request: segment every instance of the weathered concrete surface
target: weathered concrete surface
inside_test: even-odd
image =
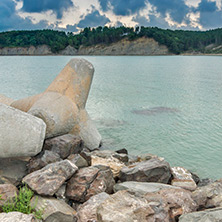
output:
[[[63,201],[62,200],[58,200],[55,198],[50,198],[38,196],[34,196],[31,201],[31,205],[36,207],[37,210],[43,210],[43,221],[46,222],[77,222],[76,211]]]
[[[79,112],[77,107],[68,97],[61,94],[57,92],[45,92],[33,105],[29,110],[28,113],[37,117],[41,119],[45,122],[47,126],[46,133],[46,138],[49,138],[65,134],[69,132],[73,127],[75,125],[78,123],[78,112]]]
[[[34,216],[30,214],[31,215],[21,213],[19,212],[11,212],[9,213],[0,213],[0,221],[3,222],[42,222],[39,220],[35,219],[35,217]]]
[[[0,118],[1,122],[0,127],[0,158],[19,157],[29,156],[33,156],[37,154],[41,151],[43,144],[45,136],[46,125],[42,120],[19,110],[13,108],[3,104],[0,104]]]
[[[5,95],[0,94],[0,103],[2,103],[6,105],[10,105],[14,100],[5,96]]]
[[[41,195],[46,195],[50,196],[54,195],[57,190],[61,187],[63,183],[73,175],[78,169],[73,163],[68,160],[63,160],[63,161],[52,163],[46,166],[40,170],[32,172],[33,173],[29,174],[23,178],[23,182],[27,184],[34,191]]]
[[[85,146],[91,150],[93,150],[99,147],[101,142],[101,136],[89,116],[85,109],[85,107],[93,77],[94,69],[91,63],[83,59],[72,59],[64,68],[56,78],[44,92],[38,95],[12,102],[12,106],[23,111],[29,112],[29,113],[42,119],[47,124],[46,138],[50,138],[69,133],[80,136],[84,142]]]
[[[221,222],[222,220],[222,208],[212,208],[214,209],[204,210],[206,211],[201,211],[185,214],[181,216],[180,215],[179,222]]]

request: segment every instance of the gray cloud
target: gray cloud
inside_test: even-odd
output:
[[[111,5],[113,8],[113,12],[117,15],[124,15],[122,16],[133,14],[137,12],[141,9],[145,7],[146,5],[146,0],[99,0],[100,5],[103,11],[107,11],[109,9],[109,5]]]
[[[77,25],[77,27],[81,28],[88,27],[104,26],[107,23],[111,21],[104,15],[101,15],[97,9],[96,11],[94,7],[93,10],[93,11],[85,16]]]
[[[71,7],[73,7],[73,2],[70,0],[23,0],[23,6],[22,10],[26,12],[31,12],[29,13],[36,12],[40,13],[45,11],[52,10],[57,16],[57,18],[61,19],[64,11]]]

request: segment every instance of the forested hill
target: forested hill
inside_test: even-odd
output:
[[[197,52],[204,53],[222,53],[222,29],[218,29],[206,31],[191,31],[162,29],[155,27],[142,27],[133,28],[123,27],[108,27],[86,28],[79,33],[80,34],[67,33],[59,31],[49,30],[21,31],[0,32],[0,48],[9,47],[26,47],[33,46],[48,45],[53,53],[57,53],[70,45],[78,50],[80,46],[93,46],[98,44],[109,45],[123,39],[127,39],[131,41],[138,39],[142,37],[152,38],[157,41],[161,45],[165,45],[171,53],[178,54],[189,52],[193,53]]]

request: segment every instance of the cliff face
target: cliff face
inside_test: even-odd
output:
[[[25,47],[7,47],[0,49],[0,55],[51,55],[53,54],[48,46],[44,45],[40,45],[42,46],[33,47],[35,46]]]
[[[100,44],[102,45],[91,46],[87,47],[81,46],[78,52],[79,55],[164,55],[169,54],[167,47],[163,45],[159,45],[155,40],[148,38],[140,38],[133,41],[131,41],[124,39],[118,42],[110,44],[108,46]]]
[[[77,51],[74,47],[69,46],[65,49],[59,52],[57,55],[163,55],[170,54],[166,46],[158,44],[155,40],[148,38],[143,37],[135,40],[131,41],[124,39],[118,42],[108,45],[100,44],[93,46],[86,47],[82,45]],[[21,47],[15,47],[13,48],[7,47],[0,49],[0,55],[53,55],[49,47],[45,45],[40,46],[36,47],[33,46],[25,48]]]

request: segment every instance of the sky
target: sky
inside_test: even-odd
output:
[[[143,26],[153,26],[161,28],[193,30],[206,30],[222,27],[222,0],[0,0],[0,32],[4,31],[17,30],[53,29],[77,33],[86,27],[109,26],[122,26],[122,25],[130,27]]]

